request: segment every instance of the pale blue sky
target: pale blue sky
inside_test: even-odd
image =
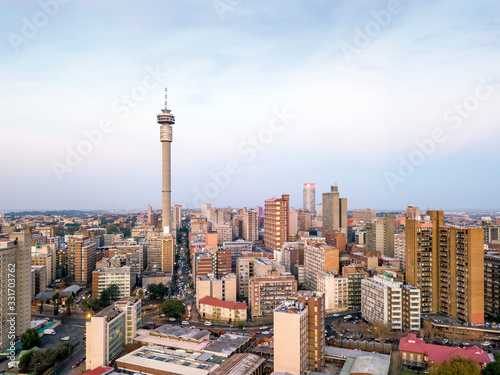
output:
[[[391,1],[290,1],[217,0],[213,1],[67,1],[1,1],[0,6],[0,147],[2,180],[0,209],[87,209],[160,207],[161,149],[156,115],[163,106],[164,84],[169,84],[169,106],[176,117],[172,158],[173,203],[194,206],[197,192],[206,190],[212,174],[224,170],[229,160],[238,163],[238,173],[212,197],[204,199],[216,206],[262,206],[265,199],[289,192],[294,207],[302,207],[302,182],[316,182],[318,203],[331,184],[337,181],[341,195],[349,199],[349,208],[403,209],[408,202],[426,208],[467,208],[500,209],[499,192],[500,88],[500,4],[496,1],[402,1],[388,13]],[[86,139],[82,132],[94,129],[109,118],[115,128],[74,166],[66,166],[59,178],[53,169],[67,164],[68,148],[74,150]],[[248,137],[258,135],[284,107],[294,118],[250,159]],[[445,140],[434,147],[411,173],[399,176],[400,157],[406,160],[418,149],[414,142],[429,138],[436,129],[442,129]],[[146,94],[131,103],[133,107],[125,114],[123,97]],[[470,110],[460,115],[453,104],[465,104]],[[151,69],[160,71],[155,81],[149,79]],[[359,30],[372,34],[362,40]],[[141,88],[146,78],[149,89]],[[356,47],[358,52],[345,56]]]

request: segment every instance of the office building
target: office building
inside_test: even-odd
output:
[[[319,271],[317,277],[317,292],[324,292],[325,306],[326,313],[347,311],[349,306],[348,301],[348,277],[343,277],[333,273],[323,271]]]
[[[280,199],[270,199],[266,200],[265,205],[264,232],[264,243],[267,249],[272,250],[281,248],[284,243],[289,241],[289,194],[284,194]]]
[[[142,328],[141,309],[141,300],[136,297],[126,297],[109,306],[92,317],[86,324],[86,370],[92,370],[100,366],[108,366],[121,353],[127,344],[132,344],[138,330]]]
[[[118,286],[119,292],[119,298],[129,297],[131,292],[131,267],[124,266],[122,267],[107,267],[94,270],[92,276],[92,297],[97,300],[100,296],[102,291],[108,288],[109,286],[114,284]]]
[[[313,215],[317,214],[316,213],[315,191],[315,184],[313,183],[304,183],[303,186],[303,210],[309,212]]]
[[[219,224],[213,224],[212,228],[217,234],[217,245],[219,246],[223,246],[224,242],[230,242],[232,239],[232,228],[231,224],[227,223],[221,223]]]
[[[347,233],[347,198],[340,198],[337,186],[331,186],[331,191],[323,194],[322,196],[323,200],[323,231],[336,231],[340,230],[344,233]]]
[[[96,261],[96,244],[89,237],[81,235],[68,236],[68,275],[74,275],[76,284],[83,286],[92,282],[92,273],[95,269]]]
[[[308,291],[299,291],[293,297],[278,306],[273,312],[274,324],[274,372],[287,373],[294,375],[300,375],[310,371],[322,372],[325,362],[325,313],[324,294],[320,292]]]
[[[258,212],[254,211],[255,210],[251,210],[246,212],[242,216],[242,223],[241,221],[242,229],[242,233],[240,236],[246,241],[253,243],[257,242],[259,239],[259,217]]]

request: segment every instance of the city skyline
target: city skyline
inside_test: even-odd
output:
[[[169,86],[169,106],[176,115],[175,142],[172,148],[172,204],[194,207],[198,201],[220,207],[264,206],[264,200],[290,193],[290,207],[302,208],[302,184],[309,181],[316,184],[316,201],[336,183],[349,201],[348,209],[402,210],[410,202],[425,209],[500,210],[496,196],[500,181],[494,174],[486,175],[484,163],[496,164],[500,157],[494,152],[500,129],[497,125],[498,51],[493,48],[498,38],[497,10],[489,0],[476,3],[440,1],[430,4],[411,2],[359,2],[359,9],[344,1],[333,5],[319,0],[307,5],[298,2],[256,3],[243,2],[221,9],[213,4],[154,2],[147,8],[134,3],[83,3],[54,1],[57,7],[48,8],[36,3],[2,4],[1,76],[5,88],[0,92],[3,129],[1,146],[5,160],[0,170],[6,176],[16,176],[12,183],[4,184],[0,210],[113,209],[160,207],[161,165],[156,115],[163,102],[163,89]],[[213,197],[204,193],[216,181]],[[128,28],[137,21],[142,28]],[[207,199],[196,200],[198,191]],[[83,21],[92,18],[92,27]]]

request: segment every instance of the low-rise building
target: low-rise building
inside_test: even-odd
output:
[[[224,301],[237,302],[237,289],[236,274],[229,274],[221,278],[217,278],[212,274],[208,274],[210,275],[198,277],[196,281],[196,304],[199,309],[200,300],[207,296],[215,298]]]
[[[234,324],[241,321],[245,322],[247,318],[247,307],[246,303],[225,301],[205,295],[205,297],[201,298],[199,304],[199,313],[202,318],[206,320],[219,322],[222,323]]]

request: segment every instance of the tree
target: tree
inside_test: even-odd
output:
[[[34,347],[35,346],[39,346],[41,343],[41,339],[36,330],[31,328],[25,331],[21,336],[21,341],[24,350],[28,350]]]
[[[173,317],[178,318],[184,315],[186,312],[184,305],[180,300],[174,299],[168,299],[163,302],[161,309],[161,313],[168,317]]]
[[[141,299],[143,298],[144,294],[144,293],[143,289],[139,289],[137,293],[137,296]]]
[[[107,234],[114,234],[119,232],[117,231],[119,231],[117,226],[113,224],[106,226],[106,230]]]
[[[73,284],[73,275],[67,275],[69,276],[65,276],[62,281],[63,281],[63,282],[65,286],[69,286],[69,285]]]
[[[131,230],[128,228],[124,228],[122,231],[124,237],[126,238],[131,236]]]
[[[147,288],[147,291],[149,295],[150,299],[154,300],[163,299],[163,298],[166,294],[166,292],[165,288],[163,284],[159,283],[160,284],[149,284]]]
[[[71,306],[72,300],[73,300],[71,296],[70,296],[66,299],[65,304],[68,315],[69,316],[71,316]]]
[[[55,293],[52,297],[52,300],[54,304],[54,315],[58,315],[59,304],[59,300],[60,296],[59,293]]]
[[[20,359],[18,367],[22,373],[27,373],[31,372],[30,364],[33,356],[33,351],[30,352],[25,354],[20,358]]]
[[[117,301],[119,298],[119,292],[120,294],[119,288],[117,284],[111,284],[105,289],[101,292],[99,299],[100,302],[103,307],[109,306],[112,302]]]
[[[436,375],[480,375],[480,371],[478,367],[478,363],[472,359],[468,359],[458,356],[457,356],[447,361],[445,361],[439,366],[435,372]]]
[[[88,308],[94,313],[101,310],[102,309],[102,305],[99,299],[97,299],[89,298],[86,303]]]
[[[42,297],[40,300],[40,303],[39,308],[40,314],[43,314],[43,309],[44,301]]]
[[[246,325],[247,324],[243,321],[238,321],[236,325],[237,328],[240,329],[244,329]]]
[[[481,374],[484,375],[499,375],[500,373],[500,362],[496,361],[495,362],[491,362],[487,364],[485,368],[482,370]]]

